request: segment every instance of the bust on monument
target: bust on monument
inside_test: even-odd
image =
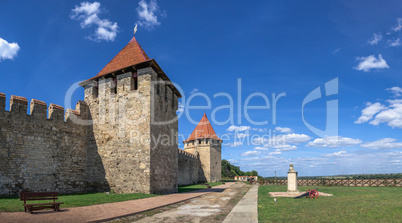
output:
[[[289,172],[296,172],[292,163],[290,165]]]

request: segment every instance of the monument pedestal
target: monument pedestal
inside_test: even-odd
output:
[[[288,188],[287,193],[290,195],[296,195],[300,194],[300,191],[298,189],[297,175],[298,173],[293,169],[293,165],[291,164],[288,174]]]

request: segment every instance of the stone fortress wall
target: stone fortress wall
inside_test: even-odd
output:
[[[5,111],[5,95],[0,93],[0,195],[15,195],[22,191],[53,191],[65,194],[93,191],[113,191],[119,193],[149,193],[160,194],[177,192],[179,185],[187,185],[199,182],[220,181],[220,143],[204,139],[206,144],[192,151],[178,150],[178,119],[176,113],[178,106],[178,98],[182,96],[156,62],[148,58],[134,37],[129,43],[98,75],[80,84],[85,90],[85,101],[78,101],[75,110],[68,109],[65,113],[63,107],[51,104],[48,109],[46,103],[32,99],[30,106],[30,115],[27,114],[28,104],[27,98],[11,96],[10,111]],[[140,60],[131,62],[129,67],[123,64],[131,58],[140,58]]]
[[[178,185],[188,185],[200,182],[199,178],[200,164],[199,157],[196,155],[187,152],[181,149],[178,149],[178,179],[177,181]]]
[[[79,125],[72,122],[73,115],[80,120],[89,119],[89,110],[85,102],[81,101],[77,103],[76,110],[67,110],[65,114],[62,106],[51,104],[48,109],[46,103],[33,99],[30,104],[30,115],[27,114],[28,102],[25,97],[11,96],[10,105],[10,111],[5,111],[6,103],[6,98],[5,94],[0,94],[0,195],[14,195],[23,190],[40,191],[56,191],[66,193],[73,193],[91,191],[97,188],[101,188],[101,184],[106,185],[100,179],[104,178],[104,168],[90,168],[95,165],[102,167],[100,157],[88,148],[88,142],[93,138],[89,126]]]
[[[151,122],[151,189],[152,193],[158,191],[170,192],[177,192],[178,188],[177,181],[179,176],[178,171],[178,120],[176,112],[178,108],[178,96],[173,91],[171,87],[172,85],[169,80],[165,80],[151,68],[145,68],[141,72],[150,74],[151,82],[152,80],[151,93],[151,112],[150,116]]]
[[[204,147],[201,162],[198,156],[177,148],[178,125],[176,112],[178,105],[178,98],[152,68],[137,70],[137,89],[133,89],[133,72],[128,72],[117,76],[116,82],[111,78],[106,78],[91,86],[85,87],[85,101],[78,102],[75,110],[68,109],[65,113],[63,107],[51,103],[48,109],[46,103],[32,99],[30,106],[30,115],[27,114],[28,104],[27,98],[11,96],[10,111],[5,111],[5,95],[0,93],[0,195],[14,195],[21,191],[54,191],[62,193],[78,193],[90,191],[107,191],[112,190],[118,193],[176,193],[178,185],[187,185],[199,182],[207,182],[210,177],[205,177],[201,167],[202,161],[207,162],[204,166],[210,168],[209,158],[212,154]],[[72,120],[72,118],[91,122],[83,125]],[[171,142],[163,144],[164,136],[169,136]],[[157,85],[152,88],[151,83],[158,80]],[[216,158],[220,160],[220,154],[216,154]]]

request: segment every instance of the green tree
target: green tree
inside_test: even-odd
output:
[[[254,170],[253,169],[250,173],[251,176],[258,176],[258,172]]]

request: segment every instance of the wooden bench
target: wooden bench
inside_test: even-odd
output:
[[[53,209],[55,210],[53,211],[60,211],[60,205],[65,203],[61,202],[55,202],[58,198],[58,193],[56,192],[21,192],[20,195],[20,200],[25,202],[23,203],[25,212],[27,212],[31,213],[31,215],[34,210],[40,210],[48,208]],[[48,200],[53,200],[53,202],[45,203],[31,203],[27,204],[27,201],[50,201]]]

